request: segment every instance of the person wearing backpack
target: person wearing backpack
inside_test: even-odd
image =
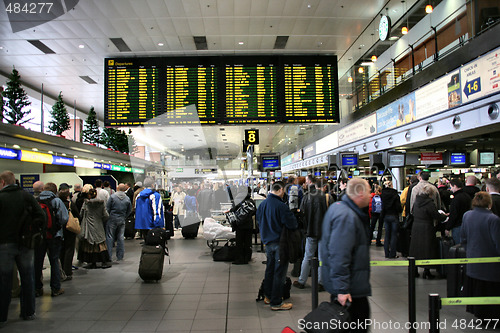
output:
[[[64,293],[64,289],[61,288],[60,268],[59,264],[60,254],[63,242],[63,228],[66,224],[69,218],[68,211],[62,201],[56,196],[57,192],[57,184],[50,182],[44,185],[44,189],[40,194],[38,201],[47,218],[46,223],[44,227],[45,231],[44,239],[40,245],[35,250],[35,280],[36,296],[43,296],[43,290],[42,273],[44,258],[47,253],[51,268],[51,276],[50,280],[51,294],[54,298]]]
[[[373,238],[374,238],[373,234],[378,221],[378,227],[376,241],[376,246],[383,246],[381,239],[383,227],[383,221],[380,217],[380,213],[382,212],[382,200],[380,196],[382,188],[378,185],[374,185],[374,191],[372,194],[372,198],[369,205],[369,214],[371,223],[370,224],[370,234],[371,236],[370,241],[370,245]]]
[[[25,233],[24,225],[29,225],[38,226],[38,232],[44,220],[43,212],[33,196],[21,189],[15,182],[15,175],[10,171],[5,171],[0,174],[0,217],[0,227],[2,231],[0,237],[0,328],[6,324],[11,297],[12,282],[14,263],[16,263],[19,271],[21,283],[21,308],[20,317],[25,320],[32,320],[36,318],[35,311],[34,260],[34,249],[29,245],[22,242],[21,236],[32,236]]]
[[[385,224],[385,236],[384,245],[385,257],[389,259],[397,258],[396,252],[397,244],[397,232],[399,221],[399,215],[402,211],[402,207],[400,203],[400,198],[396,189],[394,189],[391,181],[387,181],[381,192],[382,206],[381,218]]]

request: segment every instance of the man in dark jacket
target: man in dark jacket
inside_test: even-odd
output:
[[[124,236],[126,219],[132,211],[132,205],[129,198],[126,194],[127,185],[123,184],[119,184],[116,192],[111,195],[106,205],[106,209],[109,213],[109,217],[106,224],[106,243],[110,260],[112,259],[112,251],[115,240],[116,242],[116,256],[118,261],[123,260],[124,254]]]
[[[272,185],[271,191],[263,202],[259,206],[257,210],[256,217],[259,225],[262,242],[266,245],[266,251],[267,261],[264,282],[264,291],[265,297],[264,302],[271,305],[271,309],[275,311],[280,310],[290,310],[292,307],[292,303],[283,303],[282,298],[283,286],[285,281],[288,264],[285,260],[280,261],[280,238],[284,227],[293,230],[297,228],[297,222],[295,217],[288,207],[282,200],[285,190],[284,182],[278,181]]]
[[[0,223],[0,260],[0,328],[6,324],[11,295],[12,282],[14,263],[16,263],[19,271],[21,282],[21,311],[20,316],[25,320],[31,320],[35,319],[35,297],[34,274],[34,250],[19,244],[19,237],[21,229],[21,220],[27,221],[29,220],[41,226],[44,220],[43,212],[33,196],[26,192],[16,185],[14,174],[10,171],[5,171],[0,174],[0,214],[2,217]],[[28,214],[22,214],[25,212],[31,212]]]
[[[450,182],[451,186],[451,190],[453,193],[454,197],[451,201],[450,206],[450,212],[448,222],[446,223],[445,232],[447,236],[449,236],[450,230],[455,244],[460,244],[461,242],[460,236],[461,232],[460,231],[462,223],[462,219],[464,214],[471,209],[471,204],[472,200],[470,196],[463,190],[463,184],[460,180],[456,179],[452,179]]]
[[[382,211],[380,215],[381,220],[384,221],[385,227],[385,232],[384,249],[386,258],[397,258],[396,252],[397,242],[397,232],[399,220],[399,215],[402,211],[402,208],[397,190],[392,188],[392,182],[388,180],[381,192],[382,207]]]
[[[496,178],[488,178],[486,181],[486,186],[487,192],[491,195],[492,203],[491,211],[495,214],[500,217],[500,180]]]
[[[336,297],[340,304],[345,305],[346,301],[352,302],[348,310],[352,321],[365,322],[369,317],[370,310],[368,298],[371,294],[370,277],[369,238],[369,216],[362,211],[368,206],[371,199],[370,187],[367,181],[360,178],[353,178],[348,183],[345,195],[338,201],[330,206],[325,216],[322,227],[322,236],[319,245],[319,257],[322,263],[321,268],[324,288],[331,294],[332,302]],[[360,332],[368,330],[361,327]]]
[[[470,175],[466,177],[465,182],[465,187],[463,187],[463,191],[469,195],[471,199],[471,201],[474,197],[475,193],[479,192],[480,191],[478,187],[476,186],[477,182],[477,178],[473,175]]]
[[[321,231],[323,219],[328,207],[325,194],[321,191],[322,183],[319,179],[314,185],[309,185],[308,191],[303,199],[300,207],[300,211],[303,215],[303,219],[306,238],[305,252],[301,267],[301,273],[299,279],[293,282],[294,286],[300,289],[304,288],[310,272],[310,261],[313,256],[315,256],[318,248],[318,240],[321,239]],[[318,278],[320,285],[319,289],[323,291],[321,270],[320,269]]]

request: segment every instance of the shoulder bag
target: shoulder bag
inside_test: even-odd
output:
[[[78,218],[77,218],[74,217],[71,211],[71,209],[69,209],[69,217],[68,221],[66,225],[66,229],[69,231],[78,235],[81,231],[81,227]]]

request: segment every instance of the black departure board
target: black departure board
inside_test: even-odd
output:
[[[337,68],[329,64],[314,64],[292,63],[284,63],[283,67],[284,71],[285,107],[285,116],[288,122],[337,122],[335,115],[337,111],[336,102],[337,96],[332,88],[335,83],[332,79],[337,76],[333,72]]]
[[[123,58],[105,59],[105,126],[130,126],[146,124],[155,125],[200,124],[204,125],[217,124],[278,123],[333,123],[339,121],[337,72],[336,56],[208,56],[200,57]]]
[[[160,109],[159,96],[159,71],[157,65],[134,60],[108,59],[107,62],[105,104],[105,117],[107,125],[116,126],[120,126],[139,125],[147,121],[156,117]]]
[[[264,123],[277,122],[278,120],[277,76],[277,66],[272,63],[255,63],[255,60],[249,64],[239,63],[225,64],[225,118],[226,122],[231,124],[246,123]]]
[[[209,124],[213,124],[217,123],[218,116],[217,111],[217,105],[218,101],[217,96],[217,69],[215,65],[203,65],[201,64],[196,67],[190,67],[183,65],[174,65],[168,64],[166,68],[166,90],[164,91],[165,101],[165,112],[161,118],[164,123],[173,124],[190,124],[194,123]]]

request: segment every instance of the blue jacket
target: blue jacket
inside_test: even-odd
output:
[[[371,290],[370,281],[369,232],[368,216],[345,194],[341,199],[330,206],[324,218],[322,228],[322,237],[319,243],[319,257],[321,264],[323,285],[328,292],[333,295],[344,294],[351,294],[352,298],[371,296]]]
[[[462,220],[461,237],[461,244],[466,250],[466,254],[468,258],[492,257],[500,257],[500,218],[494,214],[489,210],[482,208],[475,208],[465,213]],[[467,275],[473,278],[486,281],[491,281],[500,282],[500,263],[487,263],[483,264],[467,264]]]
[[[42,200],[52,199],[51,204],[52,202],[53,207],[56,211],[56,216],[57,222],[62,228],[56,233],[55,237],[63,237],[63,231],[64,227],[68,221],[69,217],[69,213],[61,199],[58,198],[53,192],[49,191],[42,191],[39,198]]]
[[[129,198],[126,193],[121,191],[118,191],[111,195],[106,205],[106,209],[109,214],[108,222],[115,222],[119,225],[125,224],[126,217],[131,213],[132,209],[132,205]]]
[[[148,188],[140,192],[136,199],[135,226],[136,229],[146,229],[163,228],[165,227],[164,218],[164,211],[162,203],[161,195],[153,190]]]
[[[261,239],[266,245],[270,243],[279,243],[283,226],[285,226],[289,229],[293,230],[298,227],[296,218],[288,207],[281,199],[281,198],[271,193],[269,193],[266,199],[258,206],[256,216],[260,231]]]

